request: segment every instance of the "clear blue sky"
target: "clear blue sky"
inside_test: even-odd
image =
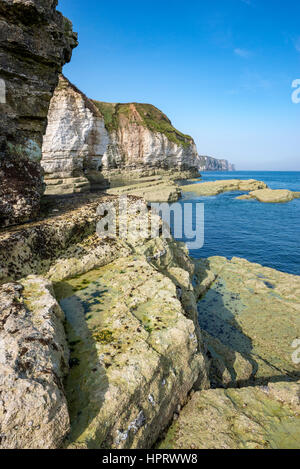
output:
[[[145,102],[152,103],[166,113],[178,129],[193,136],[196,142],[199,153],[227,159],[236,164],[238,169],[267,170],[300,170],[300,104],[294,104],[291,99],[292,81],[300,77],[300,0],[188,0],[184,2],[175,0],[128,1],[120,0],[109,1],[97,0],[59,0],[58,9],[71,19],[75,30],[79,35],[79,47],[74,51],[71,63],[64,67],[64,72],[69,79],[91,98],[113,102]]]

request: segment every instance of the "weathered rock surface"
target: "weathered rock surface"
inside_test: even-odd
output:
[[[30,276],[21,283],[10,283],[0,286],[0,444],[0,448],[13,449],[39,448],[43,449],[59,447],[69,430],[69,414],[63,388],[63,379],[68,369],[69,354],[63,325],[64,315],[55,299],[50,281],[41,278]]]
[[[0,127],[0,226],[22,222],[35,216],[38,210],[40,198],[43,191],[42,172],[40,162],[42,155],[42,139],[46,128],[48,107],[63,64],[70,60],[72,49],[77,45],[76,36],[72,31],[72,24],[56,10],[57,0],[0,0],[0,77],[5,83],[6,104],[1,104]]]
[[[180,185],[180,189],[185,192],[193,192],[200,196],[213,196],[228,191],[253,191],[259,189],[264,189],[268,186],[263,182],[251,179],[249,180],[243,180],[233,179],[231,180],[224,180],[208,182],[202,182],[195,184],[189,184],[181,186]]]
[[[256,200],[260,202],[269,203],[281,203],[288,202],[297,198],[300,198],[300,192],[294,192],[289,190],[285,190],[279,189],[280,190],[264,189],[260,189],[258,190],[252,191],[248,194],[237,197],[237,199],[244,200]]]
[[[232,164],[227,161],[229,160],[223,159],[218,159],[208,156],[199,155],[200,161],[200,171],[235,171],[235,166]]]
[[[59,194],[86,191],[90,189],[90,180],[105,187],[105,181],[100,171],[102,166],[102,159],[109,142],[109,136],[104,124],[103,116],[93,102],[89,99],[65,78],[61,76],[50,104],[47,130],[43,142],[43,154],[42,165],[44,169],[47,186],[46,194]]]
[[[49,319],[38,317],[51,306],[51,311],[61,312],[52,293],[45,297],[43,291],[43,283],[50,289],[50,280],[55,283],[55,290],[67,315],[67,333],[71,355],[70,360],[71,370],[66,379],[65,386],[71,420],[71,432],[65,445],[72,447],[151,447],[159,434],[170,421],[176,409],[185,403],[188,394],[192,387],[199,389],[208,387],[207,366],[204,347],[197,319],[197,296],[192,284],[194,266],[188,256],[186,248],[177,243],[157,238],[148,240],[131,233],[127,239],[100,237],[95,233],[97,224],[103,217],[96,212],[99,204],[119,200],[114,196],[90,197],[81,195],[85,205],[63,213],[61,207],[56,216],[1,234],[0,247],[1,283],[16,280],[25,287],[24,300],[28,329],[35,327],[36,316],[40,327],[48,327]],[[36,405],[36,423],[42,408],[48,432],[48,438],[41,434],[39,424],[33,425],[28,421],[31,431],[27,432],[27,421],[14,429],[14,439],[7,440],[6,447],[59,447],[68,430],[68,414],[64,413],[64,396],[53,392],[41,407],[37,394],[32,390]],[[7,406],[14,397],[14,412],[23,420],[22,399],[5,383]],[[59,407],[62,412],[56,412],[60,419],[54,430],[49,414]],[[15,389],[24,384],[19,375],[15,379]],[[18,337],[8,330],[7,341],[13,341]],[[49,348],[57,351],[50,341],[44,350],[48,358]],[[54,369],[62,376],[64,366],[56,364]],[[13,302],[13,292],[9,291],[6,302]],[[136,218],[133,210],[130,221],[135,224]],[[139,200],[129,196],[132,205]],[[36,374],[42,368],[37,361]],[[31,277],[32,273],[38,274],[41,278]],[[26,342],[23,335],[19,344]],[[28,406],[33,404],[29,397]],[[57,329],[53,325],[53,334]]]
[[[108,187],[109,182],[113,185],[126,185],[127,181],[136,182],[142,177],[162,175],[175,179],[180,179],[200,175],[198,170],[200,162],[193,139],[176,130],[166,116],[152,105],[135,103],[123,104],[104,103],[90,100],[65,78],[61,76],[59,84],[52,99],[49,111],[47,132],[44,139],[42,164],[46,174],[47,190],[49,194],[70,192],[73,184],[74,192],[88,190],[89,183],[93,188],[102,189]],[[75,185],[78,177],[82,179],[83,186]]]
[[[181,173],[191,176],[199,176],[199,159],[195,143],[190,136],[183,134],[173,127],[168,117],[155,107],[149,104],[132,103],[124,104],[117,104],[103,103],[94,101],[104,116],[105,122],[110,134],[111,141],[103,160],[103,172],[110,176],[113,172],[114,176],[122,175],[127,172],[134,173],[138,176],[148,176],[165,172],[174,173],[174,177],[182,177]]]
[[[109,194],[121,195],[123,194],[134,195],[140,197],[144,199],[148,202],[175,202],[181,197],[181,192],[177,184],[175,184],[173,180],[166,176],[153,176],[151,177],[146,177],[142,178],[140,182],[133,183],[133,181],[131,185],[125,185],[111,188],[106,191]]]
[[[170,428],[165,439],[160,443],[159,448],[188,449],[300,449],[300,381],[296,383],[271,383],[267,386],[247,387],[239,390],[231,389],[224,390],[218,389],[196,392],[181,412],[179,418]]]
[[[129,254],[130,248],[121,239],[101,238],[96,234],[96,226],[101,217],[96,215],[97,208],[99,204],[113,201],[117,198],[109,195],[101,197],[82,197],[80,206],[75,208],[69,207],[64,211],[64,204],[58,209],[59,205],[54,204],[56,212],[52,212],[51,216],[42,221],[25,225],[17,229],[6,232],[0,233],[0,283],[21,279],[32,273],[50,278],[57,281],[61,279],[78,275],[111,262],[119,256]],[[135,199],[128,197],[132,204]]]
[[[71,433],[66,443],[69,447],[92,448],[147,448],[151,447],[178,407],[184,404],[189,391],[199,379],[202,386],[206,384],[204,358],[198,345],[195,316],[187,318],[192,313],[185,309],[178,296],[180,276],[187,281],[189,274],[182,266],[186,267],[187,259],[185,251],[181,252],[176,244],[170,245],[161,241],[150,241],[148,245],[143,245],[129,257],[121,258],[102,268],[75,279],[59,283],[56,287],[57,294],[63,298],[60,303],[66,314],[68,336],[71,349],[71,361],[72,367],[65,386],[69,404],[71,423]],[[192,290],[191,282],[187,282]],[[193,269],[190,262],[191,274]]]
[[[210,355],[210,377],[212,386],[222,387],[194,393],[157,447],[164,449],[297,449],[300,445],[300,375],[297,351],[294,346],[300,336],[300,278],[236,258],[230,261],[221,257],[215,257],[197,261],[194,282],[197,293],[203,295],[198,305],[200,327]],[[241,385],[242,389],[232,389]]]
[[[202,277],[207,279],[207,271],[212,272],[216,279],[207,286],[207,292],[198,303],[199,321],[201,329],[205,331],[204,337],[211,356],[211,369],[210,376],[212,385],[228,387],[258,384],[265,384],[271,381],[280,381],[300,379],[300,373],[299,366],[293,358],[294,349],[293,342],[300,337],[300,277],[278,271],[249,262],[243,259],[234,258],[230,261],[221,257],[214,257],[204,261],[199,261],[203,266]]]

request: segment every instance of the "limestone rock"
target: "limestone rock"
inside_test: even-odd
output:
[[[181,412],[179,417],[169,430],[164,440],[160,443],[159,448],[164,449],[279,449],[300,449],[300,381],[296,383],[270,383],[266,386],[247,387],[239,390],[231,389],[224,390],[218,389],[196,392]]]
[[[279,189],[280,190],[264,189],[259,189],[252,191],[248,194],[237,197],[237,199],[243,200],[252,199],[256,200],[260,202],[269,203],[281,203],[288,202],[300,197],[300,192],[294,192],[289,190],[285,190]]]
[[[63,64],[70,60],[72,50],[77,44],[76,36],[72,31],[72,24],[56,10],[57,0],[0,0],[0,79],[4,80],[5,86],[6,104],[0,104],[0,226],[22,222],[35,216],[39,208],[39,203],[43,188],[42,172],[40,162],[42,155],[42,139],[46,128],[48,107]]]
[[[151,177],[145,177],[141,179],[139,183],[117,187],[111,188],[105,191],[110,194],[121,195],[123,194],[134,195],[138,197],[142,197],[144,199],[148,202],[175,202],[181,197],[181,192],[178,186],[169,177],[159,176],[155,176]]]
[[[18,279],[24,286],[24,303],[28,311],[35,311],[29,327],[37,317],[37,327],[50,324],[47,319],[38,316],[54,304],[52,311],[61,312],[52,294],[44,297],[43,282],[48,287],[49,279],[54,282],[55,297],[60,299],[67,318],[67,334],[70,350],[70,371],[65,381],[65,387],[71,419],[71,432],[64,445],[71,447],[86,447],[147,448],[152,446],[160,433],[170,422],[176,409],[184,404],[192,388],[201,389],[208,387],[207,364],[204,345],[197,320],[196,296],[192,282],[195,269],[184,246],[171,240],[142,238],[132,232],[127,239],[100,237],[96,234],[96,225],[101,218],[96,208],[109,201],[117,202],[119,198],[107,195],[102,197],[92,197],[92,201],[72,210],[55,212],[56,216],[12,230],[0,236],[0,248],[1,282]],[[48,440],[36,433],[37,439],[29,438],[22,426],[15,429],[15,439],[6,444],[12,447],[58,447],[69,428],[64,408],[57,414],[61,421],[54,436],[52,427],[48,427]],[[49,409],[63,402],[63,396],[52,393],[47,402]],[[22,416],[21,401],[16,399],[15,412]],[[13,390],[5,383],[8,401],[13,395]],[[22,386],[22,380],[17,375],[14,386]],[[135,197],[127,197],[132,205],[140,200]],[[32,370],[38,374],[40,367],[38,361]],[[133,210],[128,221],[135,222]],[[38,273],[43,279],[32,277],[32,273]],[[53,327],[53,334],[59,330],[59,324]],[[79,198],[90,200],[83,193]]]
[[[234,179],[232,180],[224,180],[208,182],[203,182],[195,184],[189,184],[181,186],[180,185],[180,189],[185,192],[192,192],[200,196],[213,196],[228,191],[253,191],[259,189],[266,189],[267,185],[263,182],[251,179],[249,180],[242,180]]]
[[[57,295],[62,297],[60,304],[67,316],[67,331],[71,348],[71,370],[66,381],[66,391],[69,404],[71,423],[71,433],[65,445],[72,448],[151,448],[159,434],[172,418],[178,406],[184,405],[188,393],[199,379],[202,385],[206,383],[204,358],[198,344],[195,322],[187,317],[184,307],[177,295],[175,282],[152,265],[149,256],[149,250],[144,246],[141,251],[80,277],[60,283],[56,286]],[[166,244],[161,255],[167,265],[175,259],[172,250],[178,248]],[[150,241],[151,247],[156,254],[161,247]],[[145,247],[147,252],[147,257],[142,252]]]
[[[14,230],[0,234],[0,284],[6,282],[20,279],[33,273],[57,280],[78,275],[111,262],[118,256],[128,254],[130,250],[129,246],[120,239],[100,238],[96,233],[96,226],[101,217],[97,215],[97,209],[100,204],[117,201],[117,197],[108,196],[79,199],[79,207],[64,209],[64,204],[58,213],[54,212],[50,217],[40,222],[32,223]],[[129,205],[136,200],[128,196]]]
[[[63,389],[63,379],[68,369],[68,361],[69,355],[63,325],[64,315],[55,299],[51,284],[47,281],[38,277],[30,276],[21,284],[13,283],[5,284],[0,287],[0,392],[0,448],[13,449],[41,448],[42,449],[59,447],[69,430],[69,418],[66,400]]]
[[[82,190],[90,190],[90,179],[95,183],[104,183],[104,179],[100,172],[102,165],[102,158],[109,142],[109,136],[104,124],[104,119],[94,103],[90,100],[65,78],[61,76],[50,105],[47,130],[43,142],[43,154],[42,165],[44,169],[47,186],[47,193],[67,193],[78,192],[77,178],[80,178],[83,184]]]
[[[46,173],[47,193],[57,193],[70,192],[75,178],[79,177],[90,183],[93,189],[103,189],[112,186],[141,183],[140,178],[165,176],[169,179],[180,179],[200,175],[198,170],[200,162],[193,139],[175,129],[167,117],[152,105],[135,103],[121,104],[104,103],[90,100],[62,75],[51,102],[48,118],[48,125],[43,145],[42,165]],[[169,188],[165,188],[163,196],[166,201]],[[87,184],[83,190],[89,189]],[[51,183],[54,178],[56,184]],[[172,188],[172,195],[176,192]]]
[[[103,103],[95,101],[96,106],[100,109],[105,119],[106,125],[109,130],[111,140],[103,159],[103,174],[118,176],[127,172],[134,173],[138,176],[150,176],[157,173],[171,172],[175,173],[186,172],[190,177],[199,175],[199,166],[200,162],[195,144],[191,137],[183,134],[174,128],[167,116],[155,107],[149,104],[134,103],[118,104]]]
[[[243,259],[234,258],[230,261],[221,257],[208,258],[209,268],[215,275],[216,279],[198,303],[199,322],[201,328],[209,335],[204,338],[211,356],[212,365],[214,372],[210,374],[211,381],[217,386],[242,386],[252,384],[265,384],[270,381],[293,380],[300,378],[299,366],[293,359],[294,350],[293,345],[294,341],[300,337],[300,280],[299,276],[284,273],[249,262]]]

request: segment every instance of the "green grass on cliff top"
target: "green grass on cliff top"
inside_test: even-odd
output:
[[[167,116],[154,106],[150,104],[134,103],[108,103],[96,101],[93,101],[103,116],[106,127],[108,131],[118,130],[121,121],[124,117],[129,123],[136,123],[144,126],[153,132],[159,132],[165,135],[168,139],[170,141],[179,145],[187,146],[193,143],[193,139],[188,135],[186,135],[174,128]],[[132,108],[133,105],[139,116],[140,120],[135,114]]]

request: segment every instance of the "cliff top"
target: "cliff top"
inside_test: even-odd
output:
[[[104,117],[105,125],[109,131],[116,130],[121,126],[129,122],[143,125],[153,132],[159,132],[164,134],[172,142],[180,145],[187,146],[194,143],[193,139],[188,135],[186,135],[176,129],[166,115],[153,105],[144,103],[109,103],[97,101],[94,100],[93,102]]]

